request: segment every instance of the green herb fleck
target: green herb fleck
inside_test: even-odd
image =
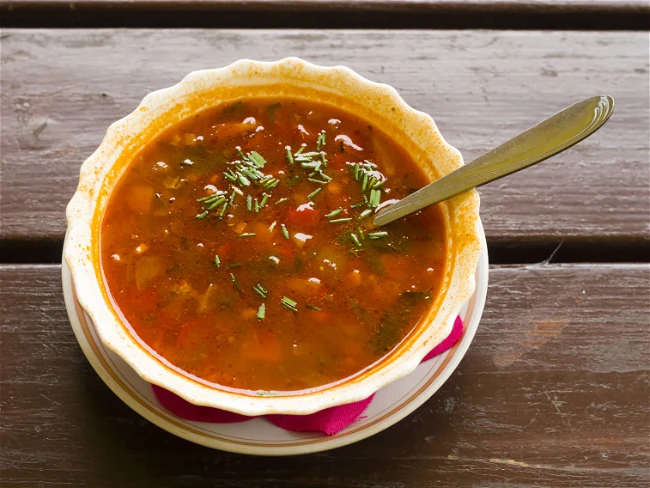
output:
[[[252,196],[249,194],[247,197],[246,201],[247,206],[247,210],[250,211],[252,210]]]
[[[323,188],[318,188],[315,190],[306,197],[310,200],[314,197],[323,190],[321,189]]]
[[[284,224],[281,224],[282,233],[285,238],[285,239],[289,240],[290,238],[289,233]]]
[[[196,219],[204,219],[208,214],[208,212],[206,211],[200,214],[196,215]]]
[[[261,284],[257,284],[257,285],[252,287],[255,292],[259,294],[262,298],[266,299],[268,294],[268,290],[265,289]]]
[[[293,165],[294,164],[294,160],[292,155],[291,152],[291,148],[290,146],[286,146],[285,148],[286,154],[289,164]]]
[[[219,257],[220,256],[216,255],[215,256],[214,262],[217,267],[219,267],[221,266],[221,262]]]
[[[243,238],[248,237],[252,237],[258,235],[255,233],[241,233],[243,234],[239,234],[237,237]]]
[[[237,291],[241,292],[242,290],[240,285],[233,273],[230,273],[230,276],[233,284],[237,290]]]
[[[269,233],[272,233],[276,225],[276,221],[275,221],[270,225],[269,229]]]
[[[297,312],[297,302],[288,297],[284,296],[281,300],[282,305],[291,310],[294,312]]]
[[[227,265],[226,267],[230,269],[233,268],[237,268],[242,266],[242,264],[241,262],[238,262]]]
[[[322,311],[322,309],[318,307],[308,304],[306,304],[306,308],[316,311]]]
[[[388,232],[384,231],[379,231],[381,232],[377,232],[369,233],[368,236],[371,239],[379,239],[384,237],[388,235]]]
[[[352,218],[350,217],[344,217],[346,218],[332,219],[328,221],[331,223],[337,223],[348,222],[352,220]]]
[[[268,201],[269,195],[265,193],[262,198],[262,199],[260,203],[260,208],[264,207]]]
[[[282,198],[276,202],[275,201],[275,205],[277,205],[284,202],[290,200],[287,198]]]
[[[343,211],[341,210],[343,209],[339,208],[335,210],[326,215],[326,218],[330,219],[336,216]]]
[[[265,304],[262,303],[258,309],[257,316],[258,319],[261,320],[265,318]]]
[[[372,212],[370,209],[366,209],[360,214],[357,220],[360,221],[369,216]]]
[[[362,246],[361,243],[356,235],[357,234],[351,233],[350,236],[350,238],[355,245],[355,246],[360,247]]]

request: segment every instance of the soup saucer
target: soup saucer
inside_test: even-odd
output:
[[[419,365],[414,372],[390,384],[378,391],[370,405],[359,419],[337,434],[332,436],[309,432],[293,432],[278,428],[261,417],[240,423],[223,424],[189,421],[176,417],[158,403],[150,386],[116,354],[104,346],[97,334],[93,323],[77,301],[75,287],[65,260],[62,264],[62,279],[66,307],[73,330],[84,353],[99,376],[118,397],[144,418],[174,435],[204,446],[230,452],[273,456],[303,454],[324,451],[353,443],[371,436],[393,425],[414,411],[435,393],[454,371],[465,354],[475,334],[483,311],[488,286],[488,256],[484,244],[476,272],[476,291],[463,307],[460,314],[465,326],[463,336],[451,349]]]

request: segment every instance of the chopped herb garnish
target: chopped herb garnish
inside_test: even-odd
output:
[[[314,197],[323,190],[321,189],[323,188],[318,188],[315,190],[306,197],[310,200]]]
[[[322,311],[322,309],[318,307],[308,304],[306,304],[306,308],[316,311]]]
[[[236,150],[244,162],[245,161],[248,159],[244,154],[242,151],[240,146],[236,146]]]
[[[236,195],[236,191],[234,190],[233,190],[230,196],[229,200],[229,204],[232,204],[234,200]]]
[[[287,198],[282,198],[276,202],[275,201],[275,205],[277,205],[284,202],[290,200]]]
[[[260,390],[255,393],[259,396],[277,396],[277,393],[268,391],[267,391]]]
[[[218,255],[215,255],[215,257],[214,262],[217,267],[220,267],[221,263],[220,259]]]
[[[384,231],[381,231],[377,232],[369,233],[368,236],[371,239],[379,239],[384,237],[388,235],[388,232]]]
[[[227,201],[227,199],[223,197],[220,197],[212,203],[207,207],[207,210],[211,210],[223,204]]]
[[[249,155],[249,159],[253,162],[253,164],[259,168],[263,168],[266,163],[266,160],[258,153],[256,151],[252,151]]]
[[[303,143],[300,148],[294,155],[296,157],[300,155],[304,150],[306,148],[306,144],[304,143]]]
[[[317,150],[320,151],[323,145],[324,146],[326,144],[325,131],[323,131],[318,134],[317,143]]]
[[[260,208],[264,207],[268,201],[269,195],[265,193],[262,198],[262,199],[260,203]]]
[[[242,291],[241,287],[233,273],[230,273],[230,275],[232,282],[237,290],[241,292]]]
[[[282,233],[285,238],[285,239],[289,240],[290,238],[289,233],[284,224],[281,224]]]
[[[269,233],[272,233],[276,225],[276,221],[275,221],[270,225],[269,229]]]
[[[265,318],[265,304],[261,304],[259,308],[258,307],[257,317],[260,321],[261,320]]]
[[[369,216],[372,212],[370,209],[366,209],[360,214],[357,220],[360,221]]]
[[[200,214],[196,215],[196,219],[204,219],[208,214],[208,212],[206,211]]]
[[[365,250],[365,248],[356,248],[349,251],[352,253],[364,252]]]
[[[242,266],[242,263],[240,262],[236,262],[226,266],[228,267],[226,268],[237,268]]]
[[[260,206],[257,198],[255,198],[254,201],[254,210],[256,213],[259,212]]]
[[[326,215],[326,218],[330,219],[336,216],[343,211],[341,210],[343,209],[339,208],[335,210]]]
[[[295,312],[297,312],[297,302],[288,297],[284,296],[281,300],[282,305],[291,310]]]
[[[243,234],[239,234],[237,237],[243,238],[244,237],[252,237],[258,235],[255,233],[241,233]]]
[[[362,191],[365,192],[366,190],[369,179],[368,173],[366,172],[363,173],[362,186]]]
[[[308,178],[308,181],[319,184],[324,185],[328,183],[328,181],[318,180],[320,179],[313,178],[309,177],[311,178]]]
[[[362,247],[361,243],[356,235],[357,234],[351,233],[350,236],[350,238],[354,244],[358,247]]]
[[[381,192],[382,191],[373,189],[370,191],[369,206],[372,208],[376,207],[379,205],[381,196]]]
[[[257,284],[257,285],[252,287],[255,292],[259,294],[262,298],[266,299],[268,294],[268,290],[265,289],[261,284]]]
[[[249,194],[246,199],[247,209],[249,211],[253,210],[252,209],[252,196]]]
[[[386,180],[381,180],[383,181],[379,181],[372,186],[373,189],[377,189],[381,188],[385,184]]]
[[[289,164],[293,165],[294,164],[294,160],[292,155],[291,152],[291,148],[290,146],[286,146],[285,149],[287,157]]]
[[[229,204],[227,201],[222,207],[220,212],[219,213],[219,217],[223,217],[224,216],[227,209],[229,205]]]
[[[346,217],[344,218],[332,219],[328,221],[331,223],[335,223],[348,222],[352,220],[352,218],[350,217]]]
[[[350,208],[355,208],[360,207],[364,205],[364,202],[360,202],[355,204],[350,205]]]

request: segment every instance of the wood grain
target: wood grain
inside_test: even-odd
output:
[[[650,24],[650,5],[644,0],[365,0],[208,0],[192,0],[181,2],[170,0],[84,0],[72,2],[65,0],[0,0],[0,21],[4,26],[27,27],[93,26],[116,27],[126,26],[241,27],[398,28],[446,28],[567,29],[647,29]]]
[[[76,343],[64,310],[58,265],[0,266],[0,297],[2,354],[0,358],[2,487],[88,486],[99,487],[288,487],[422,488],[434,486],[527,487],[646,487],[650,482],[650,417],[647,405],[650,389],[650,268],[646,265],[589,265],[492,267],[486,312],[466,358],[442,389],[411,416],[378,435],[354,445],[322,454],[276,459],[248,457],[212,451],[177,439],[140,418],[113,395],[90,367]]]
[[[608,125],[592,137],[554,159],[481,189],[482,214],[489,242],[543,244],[572,243],[647,245],[650,241],[648,229],[649,196],[649,104],[648,45],[646,33],[415,31],[318,31],[124,30],[4,30],[2,34],[1,125],[1,164],[0,239],[19,243],[34,239],[61,242],[65,229],[64,208],[75,189],[80,164],[98,145],[108,124],[131,112],[147,92],[173,84],[194,69],[223,66],[239,58],[276,59],[292,54],[323,65],[346,64],[371,79],[393,85],[411,105],[432,115],[448,141],[462,150],[468,161],[572,102],[597,94],[611,94],[618,105]]]

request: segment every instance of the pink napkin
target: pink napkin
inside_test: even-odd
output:
[[[365,410],[371,402],[374,395],[360,401],[344,405],[329,408],[307,415],[266,415],[265,418],[272,423],[284,429],[294,431],[318,431],[330,436],[335,435],[356,420]],[[214,408],[191,404],[177,395],[156,385],[152,385],[153,390],[159,402],[166,408],[175,415],[186,420],[216,423],[232,423],[245,421],[254,418]],[[450,335],[424,357],[423,362],[449,349],[463,336],[463,324],[461,319],[457,316]]]

